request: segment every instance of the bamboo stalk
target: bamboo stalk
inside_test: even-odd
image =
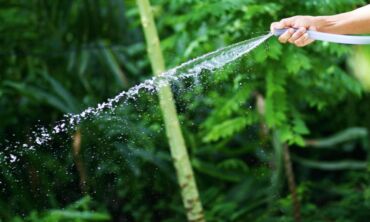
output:
[[[172,93],[169,85],[159,88],[159,95],[160,105],[164,120],[172,158],[175,166],[178,181],[181,191],[183,204],[184,204],[188,220],[192,222],[205,222],[202,206],[196,184],[193,171],[190,162],[184,139],[182,134]],[[159,75],[165,71],[165,65],[163,56],[160,47],[160,43],[150,5],[149,0],[137,0],[137,2],[140,12],[142,24],[147,44],[147,49],[152,68],[155,75]]]

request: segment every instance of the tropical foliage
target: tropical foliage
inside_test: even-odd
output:
[[[31,142],[29,136],[40,126],[51,127],[67,113],[78,113],[150,77],[152,73],[140,21],[139,11],[135,1],[109,0],[84,1],[60,0],[0,1],[0,57],[0,133],[0,221],[187,221],[156,95],[142,92],[134,101],[127,101],[113,110],[82,122],[80,126],[53,138],[49,143],[30,152],[24,152],[20,145]],[[370,217],[369,134],[370,124],[368,84],[369,64],[367,47],[352,48],[348,46],[318,42],[304,48],[280,44],[272,37],[268,42],[242,58],[213,73],[203,71],[199,78],[175,82],[172,86],[181,125],[207,221],[299,221],[367,221]],[[185,61],[224,46],[267,33],[270,23],[281,18],[298,14],[332,14],[350,10],[365,4],[363,0],[299,1],[237,0],[151,0],[152,7],[167,67],[173,67]],[[10,154],[18,157],[13,163]]]

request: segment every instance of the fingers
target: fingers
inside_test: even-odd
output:
[[[282,43],[287,43],[290,38],[291,38],[295,31],[293,28],[288,29],[284,34],[283,32],[282,36],[281,34],[278,40]]]
[[[294,33],[288,41],[291,43],[293,43],[300,38],[306,33],[306,28],[304,27],[299,28],[297,31],[294,32]]]
[[[289,18],[285,19],[280,20],[282,21],[277,22],[273,22],[270,27],[271,32],[273,33],[275,29],[279,29],[288,28],[292,26],[291,19]]]
[[[285,28],[288,27],[293,27],[294,23],[294,17],[290,17],[292,18],[287,18],[283,19],[278,23],[276,28],[279,29]]]
[[[272,24],[271,22],[270,29],[271,33],[274,33],[274,30],[278,28],[275,28],[278,26],[278,22],[273,22]]]
[[[304,35],[295,41],[294,42],[295,45],[299,47],[303,47],[307,45],[312,43],[315,40],[310,39],[308,33],[305,33]]]
[[[272,23],[270,27],[272,34],[277,29],[281,29],[288,28],[292,27],[293,23],[293,17],[291,18],[282,19],[281,21]],[[295,31],[294,29],[290,29],[284,33],[279,37],[279,41],[282,43],[284,43],[288,42],[293,35],[294,35],[294,40],[295,39],[299,38],[300,36],[304,34],[305,30],[300,32],[295,35],[294,34],[294,33]]]
[[[312,38],[311,40],[308,33],[305,33],[305,34],[301,36],[301,37],[297,39],[293,42],[295,45],[299,47],[303,47],[310,44],[315,41]],[[316,30],[316,27],[310,27],[309,30]]]
[[[286,43],[289,42],[299,47],[303,47],[307,45],[312,43],[315,40],[310,39],[309,35],[306,31],[306,28],[300,28],[296,31],[292,28],[289,29],[279,37],[279,41],[282,43]]]
[[[282,21],[272,23],[270,27],[271,32],[273,33],[276,29],[280,29],[289,28],[286,32],[279,36],[278,40],[282,43],[286,43],[288,42],[294,44],[299,47],[302,47],[307,45],[313,42],[315,40],[310,39],[308,33],[307,35],[307,27],[309,27],[308,29],[311,30],[316,30],[315,26],[310,25],[307,19],[307,15],[306,17],[302,16],[295,16],[297,17],[293,17],[280,20]]]

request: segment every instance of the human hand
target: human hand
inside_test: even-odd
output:
[[[273,33],[275,29],[282,29],[287,28],[289,29],[278,38],[281,43],[285,43],[289,42],[299,47],[303,47],[313,42],[314,40],[309,38],[307,30],[317,30],[317,28],[320,24],[317,18],[312,16],[296,16],[292,17],[283,19],[279,22],[275,22],[271,24],[271,32]]]

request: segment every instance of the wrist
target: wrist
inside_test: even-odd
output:
[[[318,16],[314,18],[315,22],[314,23],[316,26],[317,31],[321,32],[332,33],[336,33],[335,27],[337,26],[338,22],[338,18],[335,18],[335,16]]]
[[[349,13],[344,13],[335,15],[327,16],[320,16],[314,17],[318,20],[316,21],[318,25],[317,28],[318,31],[323,32],[337,34],[348,34],[344,26],[345,26],[345,21],[349,19],[347,18],[351,16],[350,15]]]

